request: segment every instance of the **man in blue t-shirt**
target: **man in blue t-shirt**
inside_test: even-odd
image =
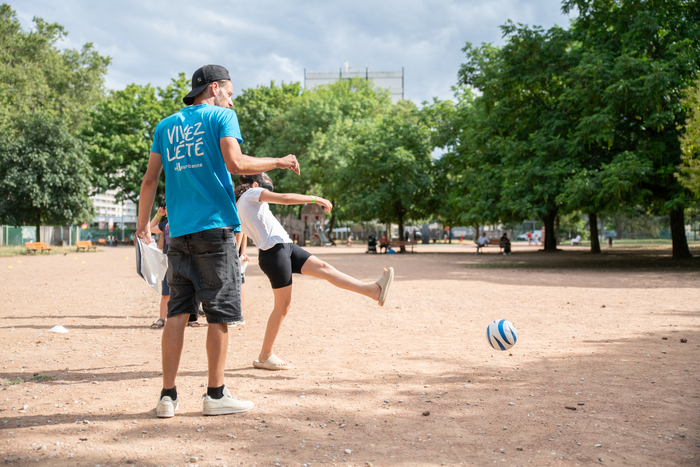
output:
[[[299,175],[299,165],[294,155],[277,158],[255,158],[242,154],[240,147],[242,140],[236,114],[231,110],[233,89],[228,71],[219,65],[206,65],[193,73],[191,92],[182,99],[187,107],[161,121],[156,127],[147,170],[141,186],[137,234],[147,245],[151,240],[149,221],[160,173],[164,169],[170,233],[168,283],[170,290],[167,318],[162,337],[163,388],[156,409],[157,417],[173,417],[179,403],[175,384],[188,318],[195,308],[196,299],[200,300],[209,326],[207,335],[208,389],[203,401],[203,415],[215,415],[242,412],[252,409],[254,403],[234,398],[224,384],[224,372],[228,341],[228,324],[242,321],[240,301],[241,280],[235,233],[241,231],[230,174],[250,175],[278,168],[292,170]]]

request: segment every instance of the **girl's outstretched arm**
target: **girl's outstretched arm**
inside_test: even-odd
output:
[[[260,201],[269,203],[289,205],[313,203],[323,206],[326,212],[330,212],[332,208],[332,203],[326,199],[317,196],[288,193],[279,193],[271,192],[267,190],[263,190],[260,194],[259,199]]]

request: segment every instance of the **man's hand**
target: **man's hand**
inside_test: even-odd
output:
[[[161,216],[159,217],[162,218],[166,216],[167,214],[167,212],[165,208],[161,207],[159,207],[157,211],[157,216]]]
[[[284,169],[288,169],[294,171],[298,176],[300,173],[300,169],[299,164],[295,155],[290,154],[280,159],[282,165],[280,168]]]
[[[152,240],[151,235],[150,226],[147,222],[144,227],[137,228],[136,235],[139,238],[147,245],[151,243]]]
[[[248,256],[246,254],[242,254],[239,258],[239,262],[242,263],[248,262],[249,260]]]

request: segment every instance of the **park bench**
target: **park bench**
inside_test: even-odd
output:
[[[411,250],[411,253],[414,253],[413,249],[418,243],[414,241],[395,240],[391,240],[389,244],[389,247],[395,247],[400,248],[401,246],[408,247],[410,246]]]
[[[107,244],[106,239],[102,238],[98,239],[98,241],[99,245],[106,246],[107,246]]]
[[[42,251],[40,252],[46,251],[50,252],[52,249],[51,247],[47,247],[45,243],[43,242],[27,242],[26,241],[25,246],[26,247],[28,252],[33,251],[35,255],[37,251]]]
[[[476,251],[477,255],[479,253],[481,249],[491,246],[500,246],[500,245],[494,242],[492,243],[488,243],[482,246],[477,243],[476,243],[473,245],[476,247]]]
[[[77,251],[86,250],[84,251],[88,251],[93,248],[96,252],[97,246],[98,245],[93,245],[91,241],[87,240],[89,241],[76,241],[76,243]]]

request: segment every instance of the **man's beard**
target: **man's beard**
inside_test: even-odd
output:
[[[220,87],[215,97],[214,104],[215,106],[224,107],[228,108],[228,104],[227,100],[228,100],[225,95],[225,93]]]

